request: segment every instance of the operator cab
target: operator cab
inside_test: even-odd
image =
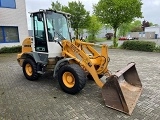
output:
[[[70,37],[68,23],[68,19],[70,15],[70,14],[57,11],[53,10],[38,10],[40,11],[31,13],[31,17],[33,34],[32,48],[33,52],[37,52],[49,54],[49,57],[52,57],[61,56],[62,48],[60,42],[61,44],[61,40],[70,40]]]

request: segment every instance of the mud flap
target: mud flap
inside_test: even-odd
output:
[[[114,75],[113,75],[108,78],[107,77],[107,82],[103,85],[102,90],[102,96],[105,102],[105,105],[108,107],[112,108],[130,115],[133,111],[134,107],[135,107],[139,97],[140,97],[142,90],[142,85],[138,75],[137,71],[135,67],[135,63],[131,63],[126,66],[126,67],[119,71]]]

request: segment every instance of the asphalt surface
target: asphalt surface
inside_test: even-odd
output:
[[[57,81],[52,78],[51,74],[47,74],[43,76],[37,81],[27,81],[23,74],[22,69],[18,64],[16,60],[16,54],[0,54],[0,120],[90,120],[128,120],[160,120],[160,53],[144,52],[134,51],[109,49],[110,62],[108,68],[113,73],[127,65],[127,63],[131,62],[135,62],[137,70],[143,86],[143,91],[131,116],[130,116],[107,107],[105,107],[103,99],[102,100],[101,89],[93,82],[95,81],[88,80],[86,85],[84,89],[80,93],[76,95],[70,95],[65,93],[61,90]]]

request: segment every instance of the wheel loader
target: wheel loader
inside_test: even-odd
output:
[[[96,44],[92,43],[88,43],[77,39],[75,40],[71,40],[71,36],[69,30],[69,19],[71,15],[60,11],[52,10],[38,10],[40,11],[30,13],[31,21],[32,22],[33,36],[25,39],[22,44],[22,52],[17,55],[17,60],[19,64],[22,68],[24,75],[27,79],[33,81],[38,79],[41,75],[46,73],[48,71],[52,71],[54,79],[58,80],[59,85],[64,92],[71,94],[75,94],[81,91],[84,87],[89,76],[90,76],[101,89],[102,87],[102,96],[105,102],[105,105],[109,107],[125,113],[131,115],[131,114],[142,91],[142,85],[140,80],[134,63],[130,63],[125,67],[112,75],[108,69],[109,58],[108,53],[108,49],[107,45],[99,45],[101,52],[98,52],[95,48]],[[107,79],[104,81],[100,79],[103,76]]]

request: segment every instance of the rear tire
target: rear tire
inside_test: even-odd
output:
[[[75,64],[68,64],[70,65],[66,65],[60,68],[60,70],[58,72],[58,81],[61,88],[64,92],[71,94],[75,94],[81,91],[84,87],[86,83],[87,77],[86,79],[86,75],[84,71],[79,65]]]
[[[37,67],[36,64],[32,59],[28,58],[24,60],[23,65],[23,72],[25,77],[29,80],[33,81],[38,79]]]

